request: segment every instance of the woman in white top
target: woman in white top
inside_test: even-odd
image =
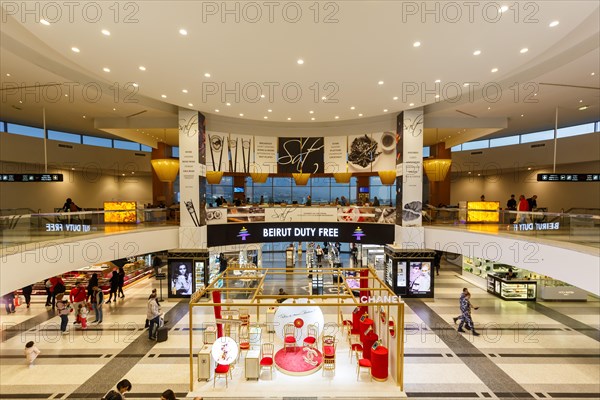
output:
[[[147,306],[147,318],[149,322],[149,339],[154,340],[156,337],[155,324],[157,329],[158,327],[161,313],[160,308],[156,300],[156,293],[152,293],[148,301]]]

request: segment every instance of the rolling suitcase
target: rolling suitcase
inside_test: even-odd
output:
[[[156,336],[157,340],[157,342],[163,342],[167,340],[168,338],[168,333],[169,329],[167,327],[163,326],[159,328],[158,328]]]

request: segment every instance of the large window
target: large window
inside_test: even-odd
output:
[[[48,132],[48,139],[53,140],[55,140],[65,142],[76,143],[80,144],[81,142],[81,135],[63,132],[50,130]]]
[[[43,129],[33,127],[14,124],[8,123],[7,129],[9,133],[38,138],[44,138],[44,133]]]
[[[121,149],[139,151],[140,149],[140,144],[135,142],[126,141],[118,140],[114,139],[114,148]]]
[[[83,141],[83,144],[96,146],[103,147],[112,147],[112,141],[111,139],[88,136],[83,135],[82,137]]]
[[[216,199],[221,196],[230,204],[234,203],[233,202],[233,177],[229,176],[224,176],[219,184],[215,185],[207,185],[207,189],[206,200],[209,205],[212,204],[214,207],[216,204]]]
[[[595,128],[595,123],[589,123],[587,124],[574,126],[558,129],[557,134],[557,138],[562,138],[580,135],[588,134],[594,132]]]
[[[521,135],[521,143],[528,143],[533,142],[553,139],[554,135],[554,134],[553,130],[549,130],[547,131],[537,132],[526,134]]]
[[[462,150],[474,150],[478,149],[487,148],[489,147],[489,140],[479,140],[481,141],[477,141],[467,142],[462,144]]]
[[[519,144],[519,140],[520,138],[517,134],[516,136],[512,136],[493,139],[490,140],[490,147],[498,147],[510,145]]]
[[[370,198],[371,202],[377,197],[381,205],[395,205],[395,198],[393,195],[396,189],[396,185],[382,185],[379,176],[374,176],[369,178],[370,190]]]

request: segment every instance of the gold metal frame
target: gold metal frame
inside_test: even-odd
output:
[[[307,275],[309,271],[300,269],[290,270],[285,269],[249,268],[240,268],[240,266],[230,266],[203,289],[195,292],[191,297],[189,305],[189,349],[190,391],[194,391],[194,362],[193,341],[194,307],[211,307],[220,306],[227,310],[232,306],[245,308],[256,307],[256,322],[260,323],[260,308],[277,307],[281,305],[276,301],[283,296],[277,294],[271,295],[263,295],[263,285],[267,275],[284,275],[288,277],[294,275]],[[396,382],[402,392],[404,388],[404,339],[404,302],[374,301],[361,302],[353,293],[344,274],[353,270],[356,274],[353,279],[368,280],[368,288],[356,288],[355,291],[370,291],[372,297],[396,296],[377,275],[374,267],[367,268],[321,268],[311,271],[312,274],[335,274],[339,277],[337,284],[338,294],[330,294],[316,295],[309,294],[299,295],[285,295],[294,301],[290,303],[285,303],[285,306],[306,306],[306,303],[296,303],[296,299],[307,299],[312,300],[311,305],[325,307],[337,307],[337,318],[340,319],[342,306],[361,306],[378,309],[384,305],[390,317],[390,307],[397,307],[396,318],[397,323],[396,338]],[[256,287],[230,287],[229,283],[235,280],[256,281]],[[228,302],[230,294],[247,293],[249,300],[240,300],[233,303]],[[212,293],[216,291],[221,292],[224,302],[220,303],[212,303]],[[234,270],[252,271],[253,275],[241,277],[233,274]],[[360,270],[368,269],[368,276],[360,277]],[[224,284],[221,288],[214,287],[220,281]],[[201,301],[208,296],[209,301]]]

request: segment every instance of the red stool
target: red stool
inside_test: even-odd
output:
[[[378,381],[383,381],[387,380],[388,376],[388,349],[383,346],[378,346],[375,350],[371,350],[370,354],[370,358],[372,367],[371,370],[371,374],[374,379]]]

